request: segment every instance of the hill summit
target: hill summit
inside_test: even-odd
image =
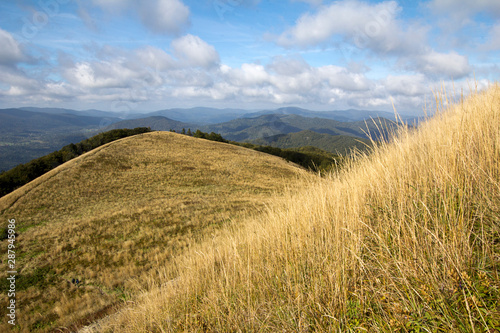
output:
[[[234,332],[480,332],[498,332],[500,325],[499,301],[500,295],[500,87],[496,85],[447,109],[440,106],[452,104],[447,96],[438,97],[438,114],[415,129],[404,127],[386,143],[375,145],[372,151],[352,162],[350,166],[326,179],[319,178],[269,208],[267,212],[246,223],[244,228],[232,230],[215,240],[211,239],[178,258],[173,266],[165,267],[166,275],[175,282],[153,286],[130,307],[101,327],[102,331],[139,332],[190,332],[199,331]]]
[[[292,187],[308,172],[280,158],[244,148],[167,132],[153,132],[125,138],[109,143],[65,163],[0,199],[0,218],[4,221],[16,219],[16,294],[18,327],[22,332],[45,331],[85,321],[122,300],[127,300],[141,289],[146,288],[150,278],[160,279],[158,273],[171,259],[187,250],[206,235],[216,235],[223,226],[239,224],[249,214],[262,210],[265,204],[286,187]],[[0,298],[2,317],[5,317],[8,296],[3,293]],[[2,290],[7,290],[6,270],[0,274]],[[2,253],[7,253],[8,241],[3,238],[0,244]],[[6,332],[10,326],[3,320],[0,330]]]

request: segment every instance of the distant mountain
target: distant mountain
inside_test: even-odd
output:
[[[323,133],[319,133],[308,130],[286,134],[281,134],[252,141],[252,143],[260,145],[267,145],[279,148],[291,148],[311,146],[336,154],[345,154],[349,152],[353,149],[364,150],[371,145],[371,141],[366,139],[358,138],[352,136],[342,135],[332,135]]]
[[[18,109],[20,110],[40,113],[55,114],[70,114],[80,116],[94,117],[105,118],[112,122],[119,121],[122,116],[120,112],[114,112],[104,111],[92,109],[79,111],[70,109],[58,108],[50,108],[28,107],[23,107]]]
[[[353,109],[333,111],[312,111],[307,109],[296,107],[284,107],[276,109],[272,109],[256,111],[234,108],[226,108],[222,109],[206,107],[178,108],[165,109],[151,112],[114,112],[91,109],[78,111],[70,109],[57,108],[23,107],[18,110],[42,113],[55,114],[70,114],[82,116],[102,117],[107,118],[112,122],[127,119],[134,119],[145,118],[155,116],[162,116],[174,120],[187,123],[199,125],[208,125],[226,122],[240,118],[255,118],[265,115],[297,115],[309,118],[321,118],[347,122],[366,120],[379,117],[394,120],[396,115],[392,112],[380,111],[358,110]],[[405,121],[411,122],[418,119],[416,117],[402,114],[398,116]]]
[[[198,129],[204,132],[213,132],[221,134],[226,139],[241,142],[248,142],[277,135],[300,132],[306,130],[333,136],[348,136],[368,139],[370,136],[377,141],[381,136],[385,136],[390,130],[396,126],[395,122],[382,118],[376,118],[372,120],[351,122],[342,122],[329,119],[319,118],[311,118],[290,114],[270,114],[261,116],[254,118],[239,118],[223,123],[200,126],[193,124],[176,121],[168,118],[159,116],[126,120],[115,123],[105,129],[106,130],[121,128],[150,127],[154,130],[159,130],[166,131],[173,129],[177,131],[190,128],[193,132]]]
[[[34,159],[60,149],[67,144],[79,142],[93,135],[101,127],[119,119],[104,117],[92,117],[81,115],[73,114],[64,109],[44,109],[49,112],[42,112],[42,108],[35,111],[29,111],[22,109],[10,108],[12,109],[0,109],[0,171],[8,170],[22,163],[28,162]]]
[[[285,107],[274,110],[265,110],[246,114],[242,117],[248,118],[252,118],[270,114],[285,115],[298,115],[303,117],[316,118],[314,117],[334,120],[343,122],[347,122],[367,120],[373,118],[384,118],[392,120],[395,120],[395,114],[390,112],[380,111],[357,110],[353,109],[334,111],[313,111],[296,107]],[[412,121],[416,117],[405,115],[398,115],[405,121]]]
[[[301,131],[303,128],[290,125],[283,118],[287,116],[273,115],[266,115],[255,118],[241,118],[218,124],[205,126],[200,129],[205,132],[213,132],[220,133],[225,138],[229,140],[240,141],[251,141],[256,139],[279,134],[295,132]]]
[[[138,113],[112,112],[97,110],[86,110],[80,111],[62,108],[24,107],[0,110],[0,171],[9,169],[15,166],[59,149],[70,143],[78,142],[103,130],[121,128],[150,127],[155,130],[174,130],[179,131],[183,128],[193,130],[199,129],[205,132],[214,132],[222,134],[227,139],[237,141],[249,141],[281,134],[286,134],[309,130],[319,133],[334,135],[347,135],[366,138],[367,128],[375,140],[386,130],[379,131],[372,118],[378,123],[382,117],[395,118],[391,112],[354,110],[318,112],[295,107],[290,107],[254,112],[242,109],[229,108],[223,109],[197,107],[188,109],[176,108],[161,110],[149,113]],[[382,120],[389,124],[394,125],[390,121]]]
[[[98,126],[102,121],[104,117],[93,117],[63,113],[52,114],[47,113],[27,111],[20,109],[2,109],[0,112],[0,130],[19,134],[38,131],[56,130],[71,127],[84,128],[90,126]]]
[[[292,133],[307,130],[332,135],[345,135],[368,139],[370,135],[375,139],[379,139],[382,135],[386,135],[386,132],[397,125],[393,122],[383,118],[377,118],[367,121],[345,122],[341,122],[329,119],[319,118],[311,118],[290,114],[279,115],[274,114],[260,116],[255,118],[240,118],[224,123],[206,126],[200,129],[205,132],[214,132],[219,133],[227,139],[237,141],[251,141],[276,135]]]
[[[226,122],[243,116],[249,110],[237,109],[221,109],[202,107],[196,107],[194,108],[185,109],[179,108],[169,109],[148,113],[147,116],[163,116],[178,121],[189,123],[193,123],[199,125],[214,124],[222,122]]]
[[[149,127],[153,130],[166,131],[172,130],[181,131],[184,127],[186,131],[189,128],[193,129],[197,127],[197,125],[190,124],[174,120],[161,116],[153,116],[145,118],[124,120],[119,122],[114,123],[102,130],[107,131],[113,129],[122,129],[126,128],[131,129],[139,127]]]

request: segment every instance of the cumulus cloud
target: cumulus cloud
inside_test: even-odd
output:
[[[428,92],[429,88],[427,85],[427,80],[423,74],[416,74],[414,75],[389,75],[382,81],[382,85],[383,85],[390,95],[417,96],[421,96]]]
[[[189,24],[189,16],[190,12],[188,7],[178,0],[153,0],[149,1],[142,1],[139,6],[139,13],[143,24],[155,33],[164,34],[178,34],[186,28]]]
[[[175,55],[182,64],[189,66],[212,67],[220,61],[219,55],[213,46],[208,44],[197,36],[194,36],[189,34],[174,40],[171,44]]]
[[[422,72],[430,76],[444,76],[450,78],[458,79],[468,75],[472,70],[467,57],[459,54],[453,51],[448,53],[439,53],[431,50],[429,53],[419,56],[416,61],[417,68]]]
[[[308,47],[330,42],[335,38],[346,39],[360,48],[369,48],[378,53],[406,53],[414,51],[417,45],[425,41],[427,29],[416,25],[410,25],[407,29],[403,29],[401,23],[396,19],[401,10],[396,1],[387,1],[376,4],[372,4],[355,0],[336,1],[329,5],[320,7],[316,14],[306,13],[297,20],[296,25],[290,28],[274,39],[279,45],[287,47]]]
[[[23,53],[20,46],[10,33],[4,30],[0,29],[0,45],[3,45],[0,49],[0,65],[13,65],[20,62],[25,61],[27,58]]]
[[[264,66],[257,64],[253,64],[245,63],[239,68],[232,69],[227,66],[223,66],[221,70],[229,82],[236,86],[261,86],[269,83],[269,75],[266,70]]]
[[[97,62],[93,63],[85,62],[76,63],[73,68],[67,70],[66,75],[67,79],[78,86],[84,88],[99,88],[124,88],[129,86],[130,81],[139,77],[140,74],[126,67],[121,63],[113,62]]]
[[[363,74],[350,72],[347,68],[331,65],[316,67],[311,66],[300,57],[287,57],[279,56],[274,58],[272,62],[266,66],[260,64],[248,63],[243,64],[238,68],[232,68],[226,65],[220,66],[220,77],[213,81],[227,83],[231,88],[231,96],[237,96],[236,98],[254,101],[259,99],[270,101],[274,103],[311,103],[328,104],[355,94],[361,94],[371,87],[371,83]],[[227,88],[227,85],[220,85],[216,83],[211,89]]]
[[[139,49],[135,52],[135,56],[133,60],[131,65],[133,65],[141,67],[145,66],[158,71],[163,71],[175,67],[175,62],[173,58],[163,50],[155,47],[150,46],[146,46],[146,47]]]

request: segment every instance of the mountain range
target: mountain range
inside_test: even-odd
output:
[[[0,171],[10,169],[17,165],[45,155],[57,150],[70,143],[79,142],[103,131],[120,128],[150,127],[154,130],[175,131],[200,129],[205,132],[217,132],[230,141],[251,142],[273,136],[300,132],[305,130],[332,136],[347,136],[367,139],[370,134],[375,140],[385,133],[379,129],[381,122],[392,128],[394,123],[381,118],[394,119],[394,115],[388,112],[378,111],[352,110],[319,112],[293,107],[280,108],[275,110],[250,111],[242,109],[218,109],[203,107],[185,109],[175,108],[146,113],[122,113],[98,110],[86,110],[80,111],[61,108],[48,108],[25,107],[0,110]],[[345,151],[345,145],[341,147],[329,147],[328,151]],[[280,144],[272,140],[268,140],[271,146]],[[322,141],[329,142],[339,141],[330,138]],[[410,122],[412,117],[403,117]],[[351,139],[343,142],[355,142]],[[298,136],[292,141],[297,142]]]

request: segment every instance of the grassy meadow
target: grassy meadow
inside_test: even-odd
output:
[[[108,332],[428,332],[500,332],[500,87],[496,85],[465,100],[449,98],[444,94],[436,97],[438,113],[416,129],[402,128],[389,143],[375,145],[371,152],[359,156],[342,170],[325,178],[304,179],[299,192],[289,190],[284,199],[275,199],[265,212],[238,225],[229,225],[219,234],[191,247],[159,269],[160,281],[153,274],[146,289],[116,315],[94,327],[93,331]],[[164,255],[161,249],[153,250],[159,256]]]
[[[246,218],[261,211],[287,188],[296,188],[303,178],[314,176],[295,165],[276,157],[232,145],[204,140],[167,132],[154,132],[122,139],[102,146],[64,164],[0,199],[0,220],[16,219],[16,267],[19,273],[16,280],[17,324],[14,330],[25,332],[47,332],[57,328],[75,328],[130,302],[133,296],[148,288],[152,280],[161,283],[164,277],[162,268],[203,239],[216,237],[224,226],[240,224]],[[6,319],[7,294],[1,293],[0,298],[0,315]],[[2,290],[8,290],[6,272],[0,273]],[[0,332],[9,332],[11,328],[5,319],[0,322]],[[1,240],[0,251],[7,254],[7,240]]]

